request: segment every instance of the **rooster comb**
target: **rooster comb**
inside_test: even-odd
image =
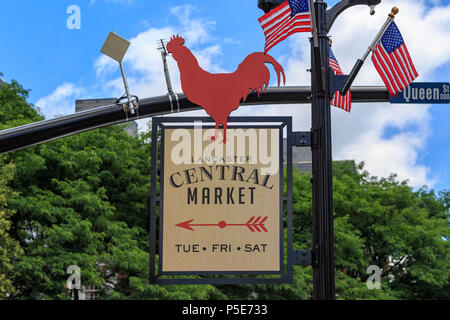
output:
[[[175,35],[171,37],[170,42],[174,43],[175,44],[182,45],[186,42],[185,41],[181,36],[177,35],[175,37]]]

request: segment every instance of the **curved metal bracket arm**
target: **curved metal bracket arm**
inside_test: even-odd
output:
[[[0,131],[0,154],[10,152],[75,134],[110,125],[118,124],[138,119],[138,115],[129,115],[123,112],[122,106],[113,104],[58,118],[38,122],[18,127]],[[311,103],[311,87],[284,87],[280,88],[268,88],[267,93],[258,98],[256,93],[250,95],[244,105],[296,104],[303,103],[307,104]],[[200,107],[188,101],[181,92],[178,96],[179,109],[174,110],[167,95],[140,100],[139,105],[139,119],[177,112],[184,112],[202,109]],[[352,87],[352,102],[389,102],[389,95],[388,90],[384,87]]]
[[[333,24],[336,19],[342,12],[351,7],[357,5],[368,5],[371,9],[370,13],[372,16],[375,12],[373,8],[381,2],[381,0],[342,0],[333,7],[331,9],[327,10],[326,23],[327,31],[328,33],[331,29]]]

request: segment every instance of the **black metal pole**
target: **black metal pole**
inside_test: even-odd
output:
[[[317,84],[316,73],[314,69],[317,65],[314,59],[314,47],[311,42],[312,110],[312,163],[313,205],[313,250],[317,264],[313,266],[314,300],[335,300],[334,243],[333,208],[332,171],[332,154],[330,96],[329,53],[329,42],[326,27],[326,3],[320,0],[315,2],[316,17],[320,50],[322,79],[324,79],[323,91],[319,93]]]
[[[71,135],[110,125],[118,124],[133,120],[141,119],[159,115],[170,114],[173,108],[167,95],[139,101],[139,112],[133,116],[124,112],[122,106],[116,105],[105,106],[63,117],[38,122],[6,130],[0,132],[0,154],[10,152]],[[257,94],[251,94],[243,105],[258,105],[311,103],[311,87],[283,87],[281,88],[269,88],[267,93],[258,98]],[[385,87],[352,87],[352,102],[384,102],[389,101],[389,93]],[[183,94],[178,94],[180,108],[180,112],[202,109],[200,107],[188,101]]]

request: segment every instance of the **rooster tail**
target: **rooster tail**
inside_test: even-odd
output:
[[[283,67],[276,61],[273,57],[266,53],[264,56],[265,58],[264,62],[272,64],[277,74],[278,80],[278,86],[280,86],[281,78],[281,74],[283,77],[283,84],[287,83],[286,82],[286,78]]]

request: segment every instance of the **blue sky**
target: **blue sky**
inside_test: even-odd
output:
[[[30,101],[40,107],[47,118],[57,115],[73,113],[75,99],[120,96],[123,92],[119,71],[115,63],[102,56],[99,51],[108,33],[113,30],[133,42],[125,60],[125,66],[130,82],[131,90],[141,98],[165,94],[165,87],[160,56],[156,50],[156,40],[160,37],[168,38],[172,33],[179,33],[187,39],[186,44],[198,57],[202,67],[212,72],[231,72],[251,52],[264,50],[264,37],[257,19],[263,12],[257,8],[256,0],[227,1],[205,0],[166,0],[162,1],[130,0],[45,0],[39,1],[18,0],[0,2],[0,32],[2,43],[0,54],[0,68],[5,80],[17,79],[25,88],[31,89]],[[366,162],[367,168],[374,175],[385,176],[396,171],[401,179],[408,179],[415,188],[425,184],[437,190],[450,189],[450,136],[448,126],[450,115],[450,105],[420,105],[354,104],[351,114],[336,109],[332,110],[334,159],[353,159]],[[333,49],[344,71],[349,72],[357,58],[361,56],[384,21],[393,4],[401,8],[396,20],[420,75],[418,81],[450,81],[450,1],[425,1],[399,0],[394,2],[383,0],[375,16],[370,16],[368,8],[364,6],[351,8],[338,18],[332,31]],[[298,34],[269,51],[286,69],[288,85],[309,85],[309,55],[307,35]],[[281,113],[294,116],[295,130],[308,130],[310,125],[309,106],[266,106],[241,108],[235,115],[275,115]],[[369,58],[356,82],[361,85],[383,85]],[[81,8],[81,30],[69,30],[65,24],[69,16],[66,11],[71,4]],[[168,61],[175,88],[181,90],[178,71],[174,62]],[[329,1],[330,6],[338,1]]]

